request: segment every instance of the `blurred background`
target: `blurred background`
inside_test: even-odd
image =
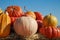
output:
[[[48,15],[50,13],[52,13],[52,15],[56,16],[58,20],[58,25],[60,25],[60,0],[0,0],[0,7],[3,11],[4,10],[8,7],[6,6],[16,5],[21,7],[24,12],[25,12],[24,7],[25,5],[27,8],[27,10],[36,11],[42,13],[43,16]]]

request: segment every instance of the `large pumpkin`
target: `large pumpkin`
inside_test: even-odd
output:
[[[5,13],[1,13],[3,14],[0,14],[0,37],[5,37],[9,35],[10,31],[10,25],[11,21],[9,16]]]
[[[17,19],[14,23],[14,29],[17,34],[23,36],[30,36],[36,33],[38,28],[37,22],[32,18],[30,17],[23,17],[25,16],[22,17]]]
[[[60,36],[60,29],[59,28],[48,26],[50,27],[44,27],[40,28],[39,32],[43,35],[48,38],[59,38]]]
[[[57,19],[57,18],[50,13],[50,14],[45,16],[43,20],[44,27],[45,26],[52,26],[57,27],[58,20]]]

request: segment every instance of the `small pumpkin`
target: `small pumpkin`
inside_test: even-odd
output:
[[[28,11],[26,8],[26,6],[24,6],[25,11],[26,9],[25,16],[29,16],[35,19],[36,19],[36,16],[34,12],[32,11]]]
[[[43,16],[42,13],[38,12],[34,12],[36,16],[36,20],[41,20],[42,21],[43,20]]]
[[[9,35],[10,31],[10,25],[11,21],[9,16],[5,13],[1,13],[3,14],[0,14],[0,37],[5,37]]]
[[[28,11],[24,14],[27,16],[29,16],[35,19],[36,19],[35,13],[31,11]]]
[[[40,33],[46,37],[49,38],[59,38],[60,36],[60,29],[59,28],[48,26],[50,27],[44,27],[40,28],[39,33]]]
[[[43,20],[44,27],[45,26],[52,26],[57,27],[58,22],[57,18],[50,13],[50,14],[45,16]]]
[[[30,17],[23,16],[19,18],[14,22],[14,29],[17,34],[23,36],[30,36],[36,33],[38,28],[38,26],[36,20]]]

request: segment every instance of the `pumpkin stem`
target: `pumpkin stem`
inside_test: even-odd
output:
[[[0,10],[0,15],[1,15],[3,11],[2,10],[1,8]]]
[[[26,8],[26,6],[24,6],[24,10],[28,11]]]
[[[2,9],[0,9],[0,13],[2,13]]]
[[[6,11],[5,12],[8,16],[8,12]]]

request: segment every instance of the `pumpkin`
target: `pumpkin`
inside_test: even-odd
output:
[[[31,11],[28,11],[24,14],[27,16],[29,16],[35,19],[36,19],[35,13]]]
[[[43,20],[43,15],[39,12],[34,12],[36,16],[36,20]]]
[[[3,13],[1,14],[0,15],[0,37],[5,37],[9,35],[10,31],[10,25],[11,21],[9,15],[8,17],[7,13]]]
[[[8,6],[6,9],[6,10],[8,13],[11,19],[11,23],[13,24],[15,20],[19,17],[21,17],[23,15],[23,11],[22,11],[21,7],[17,6]],[[13,21],[13,19],[14,19],[14,20]]]
[[[36,33],[38,28],[37,21],[36,23],[35,19],[31,18],[32,17],[23,16],[19,18],[14,22],[14,29],[17,34],[23,36],[27,36],[25,37],[30,36]]]
[[[43,27],[43,22],[41,20],[37,20],[38,28],[38,32],[40,28]]]
[[[23,11],[22,11],[21,7],[17,6],[8,6],[6,10],[8,12],[10,17],[21,17],[19,16],[23,15]]]
[[[35,19],[36,19],[36,16],[34,12],[32,11],[28,11],[26,8],[26,6],[24,6],[25,11],[26,9],[25,16],[29,16]]]
[[[49,38],[59,38],[60,36],[60,29],[59,28],[48,26],[50,27],[44,27],[40,28],[39,33],[40,33],[46,37]]]
[[[13,24],[17,18],[20,18],[18,17],[10,17],[11,19],[11,24]]]
[[[50,14],[45,16],[43,20],[43,22],[44,26],[48,26],[57,27],[58,20],[57,19],[57,18],[50,13]]]

